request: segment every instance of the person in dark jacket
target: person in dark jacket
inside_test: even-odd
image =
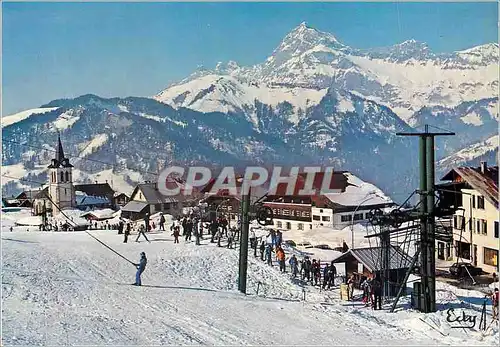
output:
[[[289,263],[291,267],[292,275],[295,279],[296,278],[298,271],[298,261],[294,253],[290,259],[289,258]]]
[[[144,219],[145,227],[146,231],[149,231],[150,230],[149,217],[149,213],[146,213]]]
[[[264,257],[266,246],[266,245],[265,241],[262,241],[260,247],[260,252],[261,260],[263,261],[265,260]]]
[[[124,228],[124,224],[122,220],[120,220],[118,226],[118,234],[123,234]]]
[[[329,268],[329,274],[328,272],[329,277],[328,288],[333,287],[334,287],[335,283],[335,279],[337,275],[336,267],[335,266],[333,261],[332,261]]]
[[[184,226],[185,234],[185,241],[191,241],[193,226],[193,221],[192,223],[191,219],[188,219],[185,224]]]
[[[371,284],[371,287],[374,299],[373,302],[373,306],[372,306],[374,310],[382,310],[381,306],[382,288],[382,284],[378,276],[373,279],[373,280]]]
[[[211,241],[209,242],[214,243],[215,241],[215,237],[217,233],[218,229],[218,224],[216,220],[213,220],[210,225],[211,237]]]
[[[138,235],[136,239],[136,242],[139,242],[139,239],[141,235],[143,235],[145,239],[149,242],[150,242],[147,237],[144,231],[144,229],[141,225],[138,232]]]
[[[164,216],[162,212],[160,215],[159,226],[159,230],[161,230],[165,231],[164,225],[166,221]]]
[[[322,288],[325,289],[329,283],[329,275],[330,267],[327,263],[325,267],[323,270],[323,283]]]
[[[177,224],[172,224],[171,229],[172,232],[173,230],[172,236],[174,236],[174,243],[179,243],[180,230],[180,226]]]
[[[129,223],[127,223],[124,234],[124,241],[122,242],[127,243],[128,239],[129,234],[130,236],[131,228],[131,224]]]
[[[140,286],[142,285],[141,280],[141,276],[145,269],[147,264],[147,259],[145,253],[146,252],[142,252],[140,253],[141,257],[139,264],[133,264],[135,265],[137,269],[136,276],[136,280],[134,284],[135,285]]]

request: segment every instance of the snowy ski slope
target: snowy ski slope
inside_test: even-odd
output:
[[[101,245],[84,232],[27,232],[25,227],[15,227],[13,232],[4,229],[2,233],[3,262],[2,267],[2,341],[4,345],[268,345],[381,345],[495,344],[495,337],[490,334],[484,337],[478,332],[448,328],[445,311],[425,315],[404,309],[392,314],[385,311],[377,311],[339,301],[338,290],[319,293],[318,289],[306,287],[306,301],[301,301],[302,288],[287,276],[249,255],[248,296],[243,295],[237,291],[237,273],[238,251],[225,248],[218,248],[204,240],[201,246],[188,243],[173,244],[170,233],[154,233],[149,236],[152,242],[135,243],[135,234],[131,238],[132,242],[125,244],[115,231],[92,231],[91,233],[136,263],[141,251],[145,251],[149,261],[143,276],[143,288],[128,285],[134,281],[134,267]],[[462,300],[459,296],[481,296],[475,292],[460,293],[442,285],[438,296],[441,303],[454,306],[458,313]],[[438,326],[439,332],[420,320],[421,318]],[[476,308],[469,305],[466,309],[474,314]],[[256,292],[258,281],[262,282],[258,296]]]

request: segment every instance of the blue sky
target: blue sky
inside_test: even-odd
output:
[[[444,52],[468,48],[476,45],[498,41],[498,3],[3,3],[3,67],[3,115],[39,106],[54,99],[92,93],[105,97],[120,96],[149,96],[157,93],[174,81],[184,78],[200,65],[212,68],[219,61],[233,60],[242,66],[263,62],[287,33],[303,21],[319,30],[331,32],[342,42],[353,47],[364,48],[390,45],[409,39],[427,42],[434,51]]]

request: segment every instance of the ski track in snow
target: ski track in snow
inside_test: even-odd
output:
[[[126,245],[115,231],[92,231],[93,234],[132,261],[138,261],[139,252],[145,251],[148,257],[148,264],[143,276],[143,288],[128,285],[134,281],[135,269],[128,263],[101,245],[83,232],[17,232],[3,234],[2,300],[3,304],[3,343],[10,345],[215,345],[266,345],[369,344],[382,345],[459,343],[464,340],[450,337],[446,341],[429,327],[411,328],[416,317],[426,317],[407,311],[391,314],[386,311],[375,311],[340,301],[338,290],[320,292],[317,288],[306,287],[306,302],[300,301],[303,287],[292,282],[288,274],[281,274],[276,267],[271,268],[250,254],[246,297],[237,291],[237,279],[238,249],[217,248],[204,239],[201,246],[183,242],[175,246],[168,232],[148,235],[152,242],[134,242],[136,235],[132,235]],[[262,283],[258,296],[255,293],[258,281]]]

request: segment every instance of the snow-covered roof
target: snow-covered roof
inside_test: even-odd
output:
[[[393,201],[388,197],[378,188],[374,185],[363,181],[350,173],[344,173],[348,180],[349,185],[348,185],[343,193],[329,193],[324,196],[332,202],[344,206],[366,206],[384,204],[392,203]]]
[[[111,219],[115,215],[115,211],[111,209],[107,208],[108,209],[99,209],[87,212],[82,214],[81,217],[86,217],[84,216],[92,215],[99,219]]]

